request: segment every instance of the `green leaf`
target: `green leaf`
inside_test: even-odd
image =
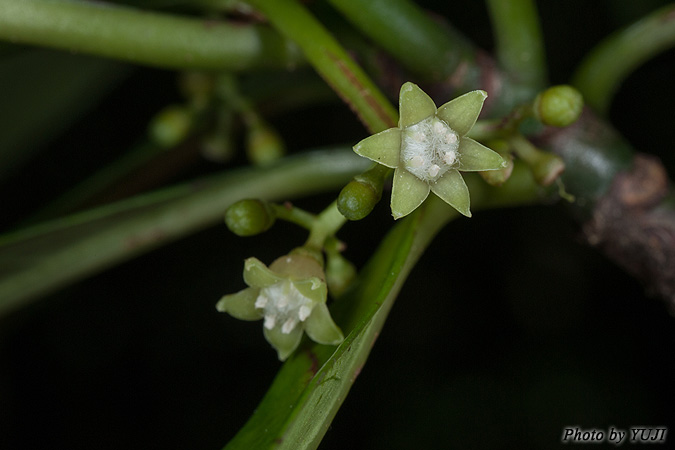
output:
[[[286,158],[276,166],[234,171],[144,195],[89,211],[42,224],[10,234],[0,236],[0,315],[27,304],[40,296],[193,232],[221,222],[223,212],[232,203],[243,198],[287,199],[299,195],[339,188],[355,174],[366,169],[370,163],[356,156],[351,149],[333,149]]]
[[[269,390],[251,418],[227,446],[226,450],[274,449],[283,450],[309,450],[316,449],[364,364],[403,283],[411,269],[435,234],[457,212],[435,199],[398,224],[383,241],[377,251],[358,277],[354,287],[334,304],[331,314],[346,333],[346,338],[338,348],[321,345],[306,340],[281,368]]]

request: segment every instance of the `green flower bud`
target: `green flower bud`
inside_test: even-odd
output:
[[[499,170],[483,171],[478,172],[485,182],[492,186],[500,186],[507,181],[510,177],[512,173],[514,165],[512,155],[502,155],[503,159],[507,162],[507,166],[504,168]]]
[[[352,180],[343,188],[338,197],[337,203],[337,207],[340,213],[349,220],[355,221],[365,218],[373,209],[380,199],[381,193],[370,183],[358,180]]]
[[[247,145],[246,150],[247,156],[254,165],[267,165],[273,163],[284,155],[285,151],[284,143],[278,133],[268,125],[262,122],[251,124],[251,126],[248,130],[246,141]]]
[[[565,127],[570,125],[578,119],[582,112],[584,104],[582,94],[574,88],[568,85],[559,85],[550,88],[540,93],[536,98],[533,104],[533,111],[538,120],[547,125],[558,127]]]
[[[212,75],[202,72],[191,71],[182,73],[179,79],[179,88],[184,97],[190,100],[193,106],[199,109],[201,109],[207,106],[214,92],[215,86],[215,79]]]
[[[530,165],[536,182],[543,186],[550,186],[562,173],[565,169],[565,165],[562,159],[558,155],[547,152],[541,152],[535,162]]]
[[[534,146],[531,142],[521,135],[511,137],[510,142],[518,157],[529,166],[537,183],[543,186],[549,186],[558,178],[565,169],[564,161],[557,155],[542,150]]]
[[[276,217],[273,210],[267,202],[256,199],[245,199],[232,204],[227,210],[225,214],[225,223],[231,231],[239,236],[250,236],[262,233],[267,230],[274,224]]]
[[[235,154],[235,146],[232,137],[229,135],[225,135],[221,133],[213,133],[206,136],[205,137],[202,143],[201,151],[202,155],[207,159],[215,162],[222,163],[229,161]]]
[[[183,141],[187,136],[192,126],[192,114],[186,107],[179,105],[171,105],[160,111],[151,121],[149,125],[149,133],[151,141],[162,147],[168,148],[176,145]]]
[[[487,146],[492,149],[501,156],[506,163],[506,167],[497,170],[483,171],[478,172],[485,182],[492,186],[500,186],[510,178],[514,165],[509,143],[507,141],[500,139],[494,139],[487,143]]]
[[[340,297],[356,278],[357,272],[356,268],[351,262],[346,259],[338,252],[327,253],[326,280],[330,294],[335,298]]]

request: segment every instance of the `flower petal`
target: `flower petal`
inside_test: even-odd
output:
[[[475,171],[496,170],[504,168],[507,162],[496,152],[470,138],[463,137],[460,141],[460,145],[458,150],[459,154],[459,165],[458,169],[462,171]]]
[[[453,169],[447,172],[438,180],[430,185],[431,191],[462,214],[471,218],[469,191],[461,175],[458,171]]]
[[[264,335],[266,339],[277,351],[279,360],[282,361],[286,360],[291,353],[297,348],[300,343],[303,333],[303,327],[299,324],[287,334],[283,333],[281,325],[277,325],[271,329],[263,328]]]
[[[327,296],[327,284],[315,276],[311,278],[292,282],[295,288],[305,297],[315,302],[325,303]]]
[[[401,168],[397,168],[394,173],[391,200],[391,208],[394,219],[398,219],[409,214],[417,208],[427,197],[429,193],[429,184],[421,180],[406,170]]]
[[[359,142],[353,149],[359,155],[391,168],[394,168],[398,166],[401,143],[401,132],[399,128],[391,128],[371,136]]]
[[[255,303],[259,293],[259,289],[250,287],[236,293],[224,296],[220,300],[216,305],[216,309],[220,312],[225,312],[238,319],[243,320],[260,320],[263,316],[263,311],[255,308]]]
[[[320,344],[333,345],[339,345],[344,339],[344,335],[340,329],[333,320],[325,303],[322,303],[315,306],[310,315],[305,322],[305,331],[311,339]]]
[[[484,101],[487,97],[487,92],[480,90],[476,90],[467,93],[448,102],[443,105],[438,109],[437,116],[443,120],[456,132],[461,136],[466,135],[474,125],[482,109]]]
[[[415,84],[410,82],[407,82],[401,86],[399,101],[399,127],[404,128],[419,122],[436,113],[436,106],[432,99]]]
[[[267,287],[285,279],[272,271],[263,263],[255,257],[250,257],[245,260],[243,277],[246,284],[252,287],[260,288]]]

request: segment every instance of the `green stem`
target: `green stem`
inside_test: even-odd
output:
[[[573,85],[583,93],[585,102],[599,112],[606,114],[614,94],[624,79],[639,66],[658,53],[675,45],[675,5],[671,4],[652,13],[633,24],[611,35],[591,50],[578,67],[573,77]]]
[[[508,113],[513,107],[532,99],[536,94],[538,89],[525,84],[519,85],[497,72],[495,66],[488,57],[476,50],[472,44],[462,35],[451,27],[431,19],[420,7],[410,0],[329,0],[331,4],[341,11],[360,31],[386,50],[422,81],[439,83],[434,88],[440,92],[452,92],[460,94],[475,89],[486,89],[491,97],[483,111],[494,116]]]
[[[298,44],[311,64],[326,81],[355,111],[372,134],[396,126],[398,119],[397,112],[386,98],[364,72],[349,56],[343,48],[327,30],[300,4],[295,0],[250,0],[249,2],[267,16],[268,20],[285,36]]]
[[[298,225],[310,231],[316,221],[316,216],[295,206],[288,204],[281,205],[273,203],[270,205],[279,219]]]
[[[424,78],[438,81],[455,72],[463,61],[472,55],[473,50],[464,38],[457,33],[443,30],[418,6],[407,0],[329,0],[331,4],[350,20],[356,26],[379,44],[412,72]]]
[[[0,315],[22,306],[42,295],[185,235],[221,221],[223,212],[232,203],[243,198],[285,199],[340,187],[357,172],[365,169],[369,162],[354,155],[351,149],[330,149],[287,158],[273,167],[245,169],[138,197],[90,211],[32,227],[9,235],[0,236]]]
[[[536,90],[544,86],[546,79],[545,59],[542,34],[534,0],[486,0],[491,19],[496,40],[496,53],[498,61],[509,76],[519,84],[527,84]]]
[[[15,43],[31,44],[119,59],[147,65],[171,68],[191,68],[241,70],[260,67],[284,67],[298,63],[301,59],[296,47],[270,30],[257,26],[232,25],[212,20],[191,19],[165,14],[147,12],[136,9],[105,4],[71,0],[0,0],[0,38]]]
[[[343,226],[347,219],[338,211],[337,205],[337,201],[334,201],[318,216],[311,229],[310,235],[305,245],[319,251],[323,249],[326,239],[332,236]]]
[[[449,221],[459,217],[459,213],[436,196],[431,196],[423,205],[403,220],[399,221],[387,235],[350,289],[331,306],[331,315],[344,331],[346,339],[337,349],[308,341],[285,362],[267,393],[249,420],[225,448],[229,450],[269,449],[286,450],[315,450],[364,365],[406,278],[437,233]],[[527,170],[514,170],[514,176],[501,188],[489,188],[476,177],[468,177],[471,188],[480,187],[474,197],[477,207],[513,206],[532,203],[538,199],[538,190]]]

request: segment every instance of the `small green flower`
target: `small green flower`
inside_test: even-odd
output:
[[[322,267],[314,258],[297,252],[276,259],[269,267],[254,257],[246,259],[243,274],[244,280],[249,287],[234,294],[224,296],[216,305],[217,310],[242,320],[255,320],[264,319],[263,330],[266,340],[277,350],[279,359],[283,361],[299,346],[304,330],[311,339],[320,344],[337,345],[344,341],[344,336],[331,317],[326,304],[327,290]]]
[[[470,199],[468,189],[459,171],[475,171],[496,170],[505,167],[506,163],[499,154],[466,136],[477,120],[487,95],[485,91],[478,90],[467,93],[437,108],[432,99],[413,83],[407,82],[401,87],[399,103],[400,116],[399,127],[389,129],[364,139],[353,148],[356,153],[395,170],[391,200],[392,213],[395,219],[408,215],[422,203],[431,191],[464,215],[470,217]]]

